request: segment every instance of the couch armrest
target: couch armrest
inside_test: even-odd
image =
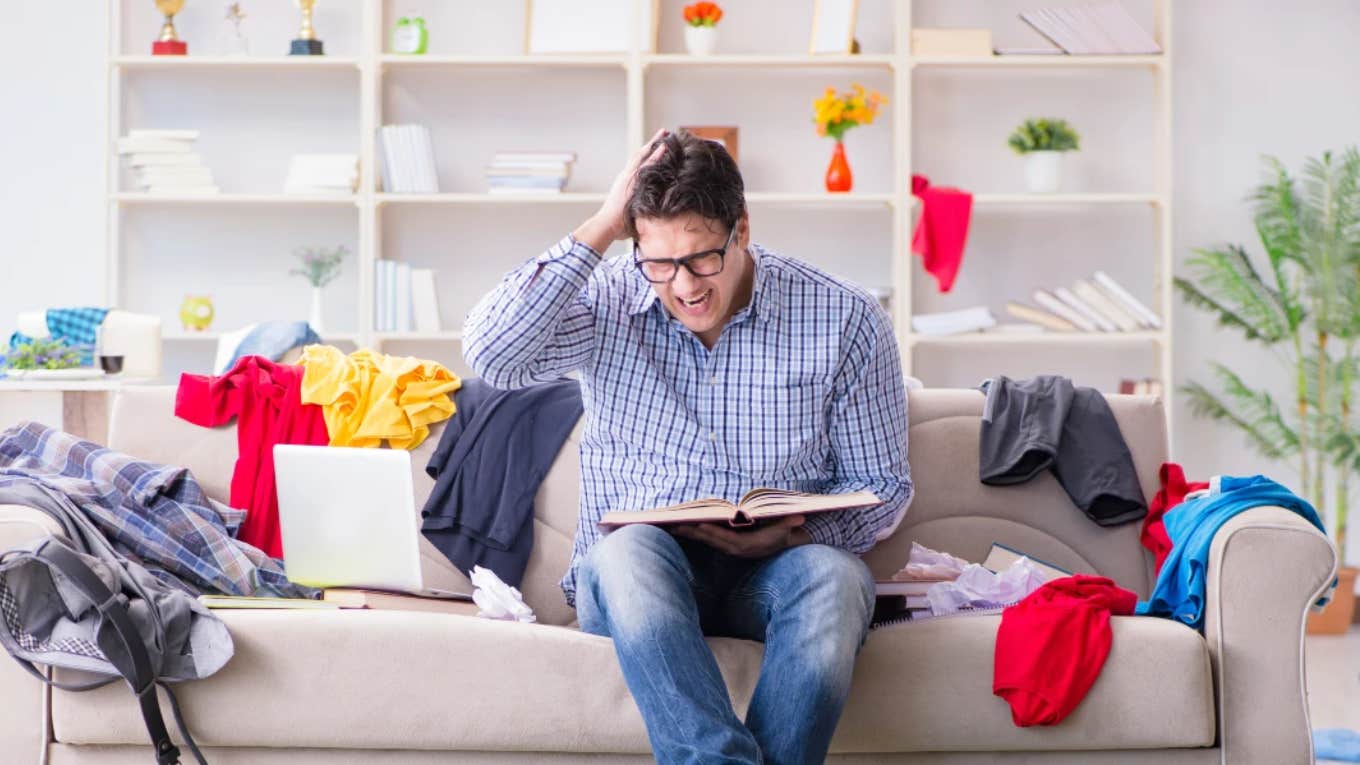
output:
[[[14,763],[38,763],[46,749],[48,724],[45,693],[42,685],[19,666],[11,657],[0,651],[0,752],[12,753]],[[37,538],[61,532],[59,524],[47,513],[25,506],[0,504],[0,551],[8,550]]]
[[[1334,580],[1337,561],[1336,551],[1329,539],[1297,514],[1279,507],[1265,506],[1246,511],[1222,526],[1212,542],[1206,575],[1205,632],[1217,689],[1218,737],[1225,765],[1305,765],[1313,761],[1304,664],[1304,631],[1309,607]]]

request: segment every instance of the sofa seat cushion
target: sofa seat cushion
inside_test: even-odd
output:
[[[388,611],[220,612],[235,639],[236,655],[217,675],[176,689],[188,723],[199,744],[208,746],[645,753],[649,751],[645,728],[623,680],[610,640],[563,627],[495,621],[475,617]],[[998,616],[943,619],[874,630],[860,655],[849,701],[832,746],[835,752],[892,752],[946,750],[1058,750],[1208,746],[1214,741],[1214,718],[1207,652],[1198,633],[1159,618],[1114,618],[1114,645],[1103,673],[1085,701],[1064,724],[1045,729],[1014,728],[1006,704],[991,694],[993,648]],[[147,736],[126,685],[117,684],[87,693],[53,692],[52,709],[55,740],[70,744],[142,744]],[[738,712],[743,717],[759,674],[763,644],[730,638],[709,638]]]

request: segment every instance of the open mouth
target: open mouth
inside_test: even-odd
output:
[[[695,315],[703,313],[707,308],[711,300],[713,290],[711,288],[693,299],[687,300],[683,298],[677,298],[679,302],[686,312]]]

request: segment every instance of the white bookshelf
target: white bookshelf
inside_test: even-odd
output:
[[[456,278],[461,300],[486,292],[514,262],[490,263],[478,256],[494,240],[478,229],[520,220],[562,222],[561,232],[603,200],[610,176],[658,126],[674,127],[666,107],[727,78],[776,83],[806,77],[806,103],[781,117],[781,132],[811,134],[810,103],[826,85],[862,81],[891,98],[881,123],[854,132],[850,141],[884,141],[883,168],[858,144],[851,150],[857,189],[848,195],[823,193],[820,174],[746,173],[752,216],[797,225],[870,227],[882,244],[881,273],[891,290],[905,372],[926,377],[921,354],[1016,352],[1052,360],[1049,371],[1064,373],[1069,360],[1093,350],[1128,349],[1151,353],[1155,367],[1120,370],[1128,377],[1154,376],[1172,391],[1170,2],[1151,0],[1153,34],[1165,50],[1157,56],[916,56],[909,49],[913,20],[932,26],[969,26],[965,23],[939,23],[941,0],[890,0],[861,4],[860,33],[866,52],[856,55],[806,55],[807,9],[793,11],[778,3],[779,24],[742,20],[734,3],[721,33],[747,36],[732,52],[698,58],[679,52],[679,0],[660,0],[660,48],[591,55],[520,55],[519,40],[494,44],[482,38],[511,40],[521,32],[527,4],[446,3],[434,0],[350,0],[319,5],[318,29],[331,56],[283,57],[295,7],[249,8],[277,27],[266,36],[256,26],[251,57],[214,56],[207,34],[220,14],[187,6],[176,25],[195,31],[187,58],[143,55],[160,23],[147,2],[114,0],[109,24],[107,169],[108,213],[107,296],[111,305],[139,296],[149,235],[181,213],[209,222],[221,215],[228,234],[249,230],[260,216],[277,230],[293,220],[322,232],[343,225],[356,257],[346,264],[352,294],[326,339],[366,346],[438,351],[442,361],[459,342],[461,315],[442,305],[443,332],[379,333],[372,324],[375,261],[401,258],[437,270],[442,296]],[[917,144],[930,137],[918,118],[937,108],[921,78],[940,76],[964,92],[976,81],[995,76],[1016,87],[1090,77],[1089,84],[1151,80],[1151,154],[1117,158],[1153,167],[1150,182],[1123,189],[1032,194],[975,184],[973,221],[1061,215],[1076,220],[1110,211],[1147,209],[1154,230],[1145,262],[1153,288],[1137,294],[1160,314],[1164,327],[1156,332],[928,337],[910,332],[910,316],[921,309],[927,276],[909,249],[917,205],[910,193]],[[526,119],[503,102],[477,122],[436,98],[443,89],[480,96],[483,81],[548,95],[561,90],[586,94],[600,130],[589,147],[580,147],[577,176],[564,194],[494,195],[474,186],[468,166],[441,165],[441,194],[398,194],[381,191],[377,163],[377,127],[418,114],[443,131],[435,134],[436,155],[468,138],[479,151]],[[289,151],[352,151],[361,157],[361,186],[353,196],[292,196],[270,189],[225,187],[221,195],[152,195],[123,188],[115,140],[128,129],[166,127],[145,121],[145,114],[165,114],[183,89],[218,89],[259,93],[258,104],[238,97],[249,113],[223,110],[217,115],[244,135],[241,148],[287,142]],[[423,56],[386,53],[387,28],[397,13],[424,13],[431,21],[432,52]],[[727,121],[742,126],[741,151],[769,137],[752,114],[783,108],[777,102],[746,95],[710,108],[715,114],[745,108]],[[294,134],[272,136],[278,107],[320,124],[339,123],[322,134],[331,144],[316,147]],[[172,331],[166,344],[199,349],[219,334]],[[948,13],[998,14],[983,0],[948,3]],[[340,107],[311,106],[312,91],[328,91]],[[235,155],[220,148],[209,158],[215,173]],[[546,242],[514,242],[526,259]],[[1012,125],[997,123],[989,140],[1002,142]],[[824,169],[831,144],[819,142],[817,162]],[[481,235],[467,243],[471,255],[458,251],[463,233]],[[176,314],[159,307],[169,327],[177,327]],[[969,279],[987,279],[985,269],[971,272]],[[312,119],[309,108],[330,110]]]

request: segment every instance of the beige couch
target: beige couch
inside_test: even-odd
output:
[[[235,656],[219,674],[178,691],[190,728],[214,763],[457,762],[461,763],[650,762],[643,722],[626,688],[610,640],[579,632],[556,584],[568,561],[576,518],[578,460],[575,436],[563,450],[537,499],[534,551],[522,590],[542,622],[532,625],[456,616],[392,612],[224,612],[236,644]],[[997,616],[943,619],[874,630],[863,649],[829,761],[843,763],[1207,763],[1286,765],[1311,761],[1302,657],[1305,607],[1332,577],[1336,557],[1327,539],[1294,515],[1274,507],[1243,513],[1219,533],[1210,556],[1205,635],[1158,617],[1115,617],[1113,650],[1096,685],[1071,717],[1055,727],[1020,729],[1012,724],[1007,705],[990,693]],[[1082,517],[1048,474],[1026,486],[995,488],[979,484],[977,463],[980,393],[960,390],[924,390],[910,393],[910,450],[917,497],[899,531],[864,557],[876,574],[886,578],[904,562],[912,539],[976,560],[997,540],[1066,567],[1105,574],[1145,596],[1152,583],[1150,559],[1138,543],[1138,523],[1107,530]],[[87,693],[45,692],[7,660],[0,662],[0,758],[7,762],[147,763],[152,761],[133,699],[122,684]],[[189,465],[210,494],[226,497],[235,449],[233,430],[207,431],[172,418],[172,388],[125,390],[115,404],[110,445],[143,458]],[[1162,405],[1156,397],[1112,397],[1111,402],[1136,460],[1147,497],[1155,493],[1157,467],[1167,456]],[[760,642],[710,638],[740,715],[750,700],[763,652]],[[0,547],[8,547],[49,527],[32,509],[0,507]],[[427,545],[426,575],[431,586],[467,587],[466,581]],[[438,434],[414,456],[421,467]],[[417,470],[420,499],[431,482]]]

